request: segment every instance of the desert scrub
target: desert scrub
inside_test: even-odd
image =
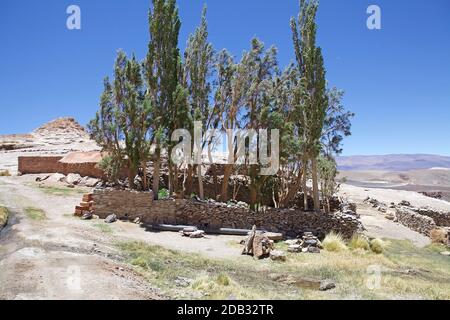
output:
[[[400,299],[450,299],[450,270],[447,257],[440,255],[441,247],[417,248],[407,241],[389,240],[389,246],[385,247],[384,254],[361,254],[352,250],[336,251],[332,252],[324,250],[319,254],[291,254],[285,263],[273,263],[270,259],[256,260],[251,257],[238,255],[240,250],[236,247],[236,255],[221,259],[211,258],[198,254],[181,252],[140,242],[128,242],[117,244],[125,259],[154,286],[173,299],[227,299],[231,297],[238,299]],[[305,289],[274,279],[273,275],[281,275],[304,278],[330,279],[336,283],[336,289],[324,292]],[[373,291],[366,285],[369,275],[368,270],[374,266],[379,266],[381,271],[381,286]],[[176,281],[178,277],[191,279],[190,285],[179,286]],[[417,270],[417,274],[404,272],[412,269]]]
[[[323,246],[325,250],[332,252],[338,252],[342,251],[347,250],[347,247],[343,238],[342,235],[338,234],[334,232],[330,232],[325,238],[322,243]]]
[[[361,235],[354,235],[351,239],[348,245],[350,249],[355,250],[360,250],[369,251],[370,249],[370,244],[366,237],[365,237]]]
[[[0,177],[5,176],[11,176],[10,172],[8,171],[10,170],[0,170]]]
[[[0,206],[0,229],[4,227],[7,223],[9,215],[9,212],[7,208],[3,207]]]
[[[370,241],[370,248],[374,253],[379,254],[383,253],[384,249],[385,251],[386,244],[383,240],[379,239],[374,239]]]
[[[33,207],[27,207],[26,209],[25,207],[25,212],[28,218],[38,221],[47,219],[45,211],[41,209]]]

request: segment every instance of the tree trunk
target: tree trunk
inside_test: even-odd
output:
[[[192,165],[188,165],[187,171],[187,175],[184,187],[184,194],[190,197],[192,193],[193,181],[193,167]]]
[[[197,171],[199,187],[199,198],[202,200],[204,200],[203,180],[202,173],[202,166],[203,165],[199,164],[197,166]]]
[[[152,189],[154,196],[154,200],[158,200],[159,187],[160,173],[160,166],[161,158],[160,160],[161,151],[159,147],[157,147],[155,151],[154,169],[153,174],[153,182]]]
[[[316,212],[320,212],[320,202],[319,191],[318,182],[317,163],[317,157],[312,157],[311,162],[312,179],[313,185],[313,192],[314,208]]]
[[[308,163],[307,159],[305,159],[303,160],[303,164],[304,170],[303,168],[302,183],[302,189],[304,196],[303,201],[304,199],[304,210],[307,211],[309,210],[308,200],[307,183],[307,174],[308,170],[307,169]]]
[[[227,202],[228,200],[228,190],[229,178],[230,178],[233,165],[227,164],[226,164],[224,168],[224,175],[222,185],[221,195],[221,199],[219,199],[223,202]]]
[[[218,184],[217,169],[215,164],[212,164],[211,170],[212,170],[213,177],[214,191],[213,189],[214,195],[214,200],[217,200],[218,192]]]
[[[145,158],[142,162],[143,178],[142,176],[143,186],[144,191],[147,191],[148,189],[147,171],[147,162]]]

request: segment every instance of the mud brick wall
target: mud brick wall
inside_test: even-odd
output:
[[[231,207],[225,204],[217,203],[218,204],[207,203],[191,200],[164,200],[152,201],[152,194],[147,192],[124,191],[109,189],[95,189],[94,194],[94,212],[102,218],[114,213],[121,219],[133,219],[139,216],[145,224],[163,224],[192,225],[208,231],[212,231],[221,228],[251,229],[253,225],[271,232],[280,232],[286,235],[295,237],[307,231],[313,231],[320,237],[324,237],[327,233],[334,231],[341,234],[348,239],[361,228],[360,222],[353,216],[342,214],[330,214],[310,212],[305,212],[298,210],[280,210],[274,209],[261,213],[256,213],[237,207]]]
[[[23,156],[18,158],[18,171],[23,174],[59,173],[67,175],[71,173],[79,174],[84,177],[85,176],[101,179],[105,178],[104,172],[100,169],[96,163],[89,162],[85,163],[63,163],[59,161],[64,157],[60,156]]]
[[[61,168],[58,172],[66,175],[72,173],[78,174],[84,177],[86,176],[95,178],[100,179],[104,179],[105,177],[104,171],[100,169],[96,163],[60,163]]]
[[[431,230],[435,229],[437,226],[433,218],[420,214],[410,209],[404,208],[398,208],[396,211],[396,215],[398,222],[411,229],[427,236],[430,236]]]
[[[154,211],[153,206],[153,192],[142,192],[107,189],[94,189],[93,196],[93,210],[96,215],[103,219],[112,214],[116,214],[121,219],[128,219],[132,220],[137,217],[152,216]]]
[[[49,173],[53,173],[60,172],[62,168],[59,162],[62,158],[61,156],[52,156],[44,157],[32,156],[26,157],[18,157],[18,171],[23,174],[30,174]]]

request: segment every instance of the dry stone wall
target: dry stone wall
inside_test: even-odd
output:
[[[416,208],[418,209],[413,209],[415,212],[421,215],[429,217],[433,219],[437,226],[444,227],[450,227],[450,214],[449,212],[437,211],[430,208]]]
[[[327,233],[334,231],[341,234],[347,238],[349,238],[362,227],[360,222],[355,216],[343,214],[330,214],[310,212],[305,212],[298,210],[282,210],[274,209],[259,213],[255,213],[243,208],[219,203],[210,203],[193,200],[185,200],[177,199],[152,201],[153,195],[148,192],[125,191],[109,189],[96,189],[93,196],[94,200],[94,212],[102,218],[114,213],[121,219],[134,219],[139,216],[143,222],[149,224],[165,224],[192,225],[208,231],[217,230],[221,228],[251,229],[253,225],[271,232],[281,232],[288,236],[297,236],[305,232],[311,231],[320,237],[324,237]]]
[[[437,226],[433,218],[420,214],[410,209],[405,207],[400,207],[402,208],[397,208],[396,213],[396,217],[399,223],[400,223],[411,229],[427,236],[430,236],[432,230],[436,228]]]

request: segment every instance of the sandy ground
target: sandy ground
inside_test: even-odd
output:
[[[104,233],[96,225],[105,223],[99,220],[82,221],[71,216],[75,205],[80,202],[81,195],[63,196],[49,195],[34,187],[28,185],[34,176],[24,177],[0,177],[0,204],[9,208],[12,214],[9,225],[0,236],[0,299],[157,299],[162,298],[157,289],[152,287],[123,262],[114,244],[120,241],[137,240],[160,245],[179,250],[202,253],[214,257],[239,256],[239,249],[229,245],[229,241],[238,241],[238,237],[213,236],[203,239],[181,239],[177,233],[167,232],[149,232],[135,224],[120,222],[109,225],[113,233]],[[27,217],[24,211],[25,207],[33,207],[45,210],[47,219],[43,221],[34,221]]]
[[[391,202],[398,203],[403,200],[409,201],[414,206],[419,207],[428,206],[433,208],[450,212],[450,203],[445,201],[427,197],[415,192],[398,190],[369,188],[358,187],[342,184],[340,190],[340,195],[347,197],[351,202],[355,202],[358,207],[358,213],[361,217],[361,221],[366,229],[366,234],[371,237],[404,240],[409,240],[419,247],[423,247],[430,244],[430,239],[404,226],[389,220],[385,218],[385,215],[372,207],[363,203],[364,199],[368,197],[374,198],[389,205]]]

